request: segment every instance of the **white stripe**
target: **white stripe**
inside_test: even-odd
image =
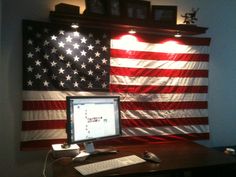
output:
[[[207,86],[208,84],[208,78],[184,78],[176,77],[172,78],[168,77],[138,77],[120,76],[115,76],[111,75],[110,78],[110,82],[111,84],[130,85],[140,85],[145,86],[143,85],[168,86]]]
[[[121,118],[124,119],[159,119],[166,118],[164,119],[173,118],[178,118],[199,117],[208,117],[208,113],[207,109],[191,109],[187,110],[129,110],[121,111]],[[39,110],[35,111],[23,111],[23,116],[22,121],[30,121],[49,120],[66,120],[66,111],[64,110],[43,110],[37,111]]]
[[[22,131],[21,138],[22,141],[26,141],[41,140],[58,139],[63,139],[67,138],[66,132],[65,129],[52,129],[50,130],[40,130],[26,131]]]
[[[200,117],[208,117],[208,110],[206,109],[187,109],[183,110],[131,110],[121,111],[121,115],[122,119],[161,119],[178,118]]]
[[[66,111],[64,110],[38,110],[40,111],[36,110],[38,111],[23,111],[22,120],[23,121],[31,121],[48,120],[66,120]]]
[[[115,93],[95,92],[70,92],[50,91],[24,91],[23,94],[23,99],[26,101],[30,101],[35,100],[33,101],[46,100],[64,100],[65,102],[66,96],[70,95],[91,96],[95,96],[93,95],[99,96],[106,95],[115,95],[120,96],[120,100],[123,101],[154,102],[161,102],[182,101],[205,101],[207,98],[207,94],[203,93],[203,94],[194,93],[178,94],[175,93],[171,94],[157,94],[151,93],[147,94],[131,93]]]
[[[111,58],[110,63],[111,66],[116,67],[135,68],[140,68],[159,69],[173,69],[192,70],[207,70],[208,68],[208,62],[188,61],[177,61],[159,60],[146,60],[134,59],[116,58]]]
[[[107,92],[86,92],[80,91],[82,92],[70,91],[23,91],[23,100],[28,101],[34,101],[39,100],[37,101],[44,100],[66,100],[66,96],[101,96],[106,95],[106,96],[110,95],[114,95],[114,94]]]
[[[133,40],[127,39],[129,40],[120,40],[112,39],[111,42],[111,48],[114,49],[128,50],[141,51],[159,52],[164,53],[196,53],[194,54],[200,53],[199,50],[202,53],[207,53],[209,49],[209,47],[207,46],[200,46],[188,45],[184,45],[178,44],[172,41],[173,42],[166,42],[162,44],[140,42]]]
[[[209,126],[207,125],[197,125],[191,126],[176,126],[156,127],[152,127],[138,128],[140,127],[132,128],[128,128],[122,129],[123,136],[140,136],[157,135],[169,135],[180,134],[199,133],[209,133]]]
[[[126,101],[126,102],[130,101],[143,102],[169,102],[186,101],[206,101],[207,97],[207,94],[188,93],[184,94],[174,94],[176,93],[170,94],[156,94],[152,93],[148,94],[142,94],[136,93],[138,94],[128,93],[119,93],[121,102],[122,101]]]
[[[128,128],[122,129],[123,136],[136,136],[161,135],[167,135],[180,134],[199,133],[208,133],[209,131],[209,126],[207,125],[198,125],[190,126],[192,125],[188,126],[176,126],[156,127],[151,127],[133,128]],[[64,139],[67,137],[66,133],[64,129],[54,129],[52,130],[40,130],[26,131],[22,131],[22,141],[42,140],[59,139]]]

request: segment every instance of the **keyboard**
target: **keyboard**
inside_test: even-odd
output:
[[[135,155],[128,155],[130,156],[118,157],[120,158],[115,158],[108,160],[101,161],[88,164],[82,165],[81,165],[74,167],[77,171],[79,171],[82,175],[87,176],[85,175],[90,175],[92,174],[101,172],[110,170],[119,168],[128,166],[145,162],[145,160]]]

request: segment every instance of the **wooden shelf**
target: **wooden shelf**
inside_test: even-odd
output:
[[[66,14],[62,14],[54,11],[51,11],[49,16],[50,20],[53,23],[66,24],[71,24],[77,22],[78,22],[81,27],[86,27],[100,29],[126,32],[131,29],[135,29],[138,33],[153,34],[162,34],[171,35],[175,34],[179,32],[183,35],[193,35],[204,34],[208,28],[204,27],[201,27],[193,25],[187,25],[183,24],[177,25],[159,25],[154,23],[156,22],[145,20],[139,20],[123,18],[115,18],[100,16],[77,15]]]

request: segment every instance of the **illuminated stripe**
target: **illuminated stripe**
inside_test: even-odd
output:
[[[175,54],[171,53],[167,53],[152,51],[131,51],[115,49],[111,49],[110,52],[111,57],[114,58],[126,58],[128,55],[130,59],[131,58],[149,60],[164,60],[183,61],[209,61],[209,55],[207,54],[200,54],[190,53],[192,54],[185,53]]]
[[[169,135],[178,134],[199,133],[208,133],[209,131],[209,126],[207,125],[187,125],[185,126],[178,126],[148,127],[144,127],[126,128],[122,129],[122,136],[145,136],[149,135],[150,136],[154,135],[158,136]],[[67,135],[65,129],[52,129],[48,130],[38,130],[26,131],[22,131],[22,141],[44,140],[57,139],[66,139]]]
[[[207,70],[208,68],[208,62],[204,62],[188,61],[176,61],[160,60],[162,61],[154,60],[141,60],[121,58],[111,58],[110,63],[111,67],[117,67],[134,68],[158,69],[180,70]]]
[[[205,86],[203,85],[207,86],[208,84],[208,78],[182,78],[176,77],[172,78],[166,77],[142,77],[144,76],[138,77],[119,76],[111,76],[110,78],[110,82],[111,84],[115,84],[119,83],[120,85],[124,85],[128,86],[129,85],[140,85],[163,86]]]
[[[203,117],[208,117],[208,110],[206,109],[187,109],[183,110],[179,109],[181,110],[122,110],[121,113],[121,118],[124,119],[159,119],[163,118],[167,119],[182,118]],[[66,120],[66,111],[64,110],[36,110],[32,111],[28,110],[27,111],[23,111],[23,122],[29,121],[33,121],[58,120]]]

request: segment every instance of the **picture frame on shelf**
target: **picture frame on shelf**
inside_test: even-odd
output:
[[[116,17],[120,17],[121,15],[121,0],[107,0],[107,14],[110,16]]]
[[[176,25],[177,17],[177,6],[167,6],[153,5],[152,8],[152,20],[156,23],[163,25]]]
[[[86,15],[105,15],[106,13],[106,0],[85,0],[86,9],[85,12]]]
[[[149,18],[150,10],[150,2],[148,1],[127,0],[126,1],[122,1],[123,3],[123,16],[126,17],[133,19],[145,20]]]

